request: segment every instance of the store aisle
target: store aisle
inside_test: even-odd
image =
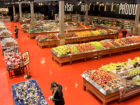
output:
[[[38,83],[43,93],[49,104],[49,105],[53,105],[52,101],[48,101],[48,97],[51,95],[50,84],[53,80],[57,82],[63,86],[63,90],[64,96],[66,103],[66,105],[101,105],[102,103],[93,95],[89,92],[87,91],[83,91],[81,74],[85,71],[87,70],[96,69],[102,66],[103,65],[113,62],[125,61],[129,58],[133,58],[137,56],[140,56],[140,51],[137,51],[120,55],[118,55],[110,57],[102,58],[98,60],[90,60],[86,62],[77,62],[71,65],[65,65],[61,67],[55,62],[53,60],[52,62],[50,48],[43,49],[39,48],[36,44],[36,41],[32,39],[32,40],[27,37],[27,33],[23,33],[21,30],[20,25],[19,23],[5,23],[5,24],[11,32],[12,31],[14,38],[14,26],[17,25],[19,29],[20,27],[19,35],[19,39],[17,39],[19,46],[21,52],[29,51],[30,55],[30,69],[32,77],[32,79],[35,79]],[[16,77],[12,79],[9,79],[5,64],[3,60],[3,57],[0,50],[0,105],[14,105],[14,104],[11,91],[11,85],[22,81],[26,81],[23,76]],[[140,103],[140,96],[136,97],[124,102],[122,102],[119,104],[117,102],[113,102],[109,105],[137,105]]]

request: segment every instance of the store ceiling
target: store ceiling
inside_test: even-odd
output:
[[[76,3],[81,1],[82,2],[87,3],[85,2],[90,3],[96,2],[109,3],[113,3],[111,2],[118,3],[140,3],[140,0],[63,0],[66,2]],[[20,1],[26,3],[26,2],[29,3],[29,1],[39,2],[43,2],[56,1],[61,1],[59,0],[0,0],[0,3],[3,3],[4,4],[8,2],[11,4],[13,2],[19,2]]]

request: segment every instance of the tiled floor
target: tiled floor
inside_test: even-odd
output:
[[[48,97],[51,95],[50,84],[53,80],[59,83],[63,86],[63,90],[64,96],[66,103],[66,105],[101,105],[102,103],[93,95],[89,92],[88,91],[84,91],[83,92],[81,72],[82,73],[86,70],[96,69],[105,64],[112,62],[126,61],[129,58],[133,58],[136,56],[140,56],[140,51],[137,51],[120,55],[118,55],[110,57],[102,58],[98,60],[90,60],[86,62],[82,62],[84,61],[74,63],[71,65],[65,65],[61,67],[55,62],[53,60],[52,62],[50,48],[42,49],[37,46],[35,40],[32,40],[27,37],[27,33],[23,33],[20,28],[18,43],[19,43],[20,52],[29,51],[30,55],[30,69],[32,77],[32,79],[35,79],[38,83],[43,93],[49,104],[49,105],[53,105],[52,101],[48,101]],[[0,50],[0,105],[14,105],[14,104],[11,91],[11,85],[15,83],[27,80],[22,76],[17,77],[12,79],[9,79],[5,64],[3,60],[3,57]],[[115,102],[110,103],[110,105],[139,105],[140,103],[140,95],[136,97],[128,100],[119,104]],[[16,25],[20,27],[19,23],[5,23],[6,25],[13,34],[14,30],[14,25]]]

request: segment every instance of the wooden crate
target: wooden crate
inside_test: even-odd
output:
[[[97,88],[96,88],[86,80],[83,78],[83,88],[85,92],[87,88],[91,93],[93,93],[101,102],[102,100],[103,105],[108,105],[106,104],[115,100],[119,100],[120,97],[119,92],[120,91],[107,95],[102,94]]]

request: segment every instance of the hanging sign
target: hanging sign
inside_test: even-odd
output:
[[[136,15],[137,8],[137,4],[126,4],[128,3],[122,4],[122,2],[119,6],[119,14],[130,15]]]
[[[74,5],[72,4],[66,3],[65,7],[65,11],[66,11],[70,12],[74,10],[73,9]]]
[[[85,12],[86,10],[86,5],[82,4],[81,7],[81,12]]]
[[[0,12],[8,12],[9,11],[8,8],[0,8]]]
[[[29,52],[28,51],[23,53],[22,52],[22,56],[24,65],[30,64],[29,63],[30,61],[29,56]]]

